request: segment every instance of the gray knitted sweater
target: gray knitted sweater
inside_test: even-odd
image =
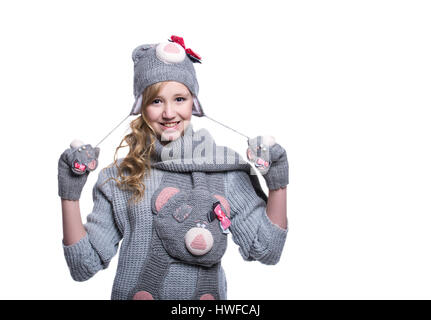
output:
[[[175,156],[175,148],[167,160],[161,162],[160,153],[166,150],[157,142],[156,147],[159,158],[154,159],[154,165],[144,179],[146,188],[144,198],[137,204],[128,204],[131,193],[118,188],[113,180],[106,181],[111,177],[117,177],[116,167],[109,167],[101,171],[93,190],[94,206],[84,226],[87,233],[81,240],[70,246],[63,245],[66,261],[73,279],[77,281],[86,281],[100,270],[107,268],[112,258],[120,248],[117,270],[110,299],[130,299],[138,283],[150,249],[153,227],[153,215],[151,205],[152,196],[159,186],[166,170],[190,172],[191,165],[184,161],[184,150]],[[257,260],[265,264],[274,264],[278,262],[286,239],[287,231],[273,224],[266,215],[266,197],[262,192],[255,176],[251,175],[245,170],[232,170],[232,166],[214,165],[204,163],[197,167],[207,172],[222,172],[226,199],[230,208],[230,231],[234,242],[238,245],[241,256],[248,261]],[[183,263],[175,263],[170,265],[160,293],[161,299],[192,299],[197,283],[200,266]],[[223,269],[220,265],[218,273],[219,293],[220,299],[226,299],[226,282]],[[224,152],[224,162],[234,163],[239,168],[247,163],[239,158],[237,153]],[[185,132],[185,137],[189,134],[196,135],[190,123]],[[217,160],[215,155],[199,152],[200,156]],[[207,140],[213,141],[208,132],[203,129],[197,132],[205,135]],[[175,166],[175,160],[182,160],[181,166]]]

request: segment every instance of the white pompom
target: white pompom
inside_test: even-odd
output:
[[[263,136],[262,143],[266,145],[271,146],[275,144],[276,142],[275,143],[275,138],[273,136],[265,135],[267,136]]]
[[[70,143],[70,147],[73,148],[71,149],[78,148],[83,145],[84,145],[84,142],[80,141],[82,140],[75,139]]]

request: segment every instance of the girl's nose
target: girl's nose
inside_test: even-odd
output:
[[[175,110],[174,105],[173,107],[171,103],[166,103],[165,106],[162,116],[167,119],[171,119],[175,117]]]

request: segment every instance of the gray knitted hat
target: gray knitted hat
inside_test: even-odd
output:
[[[194,102],[192,114],[201,118],[204,114],[197,96],[199,91],[199,87],[193,63],[197,62],[200,63],[201,58],[190,49],[186,49],[182,37],[172,36],[169,41],[156,44],[147,44],[141,45],[134,49],[132,56],[134,64],[134,90],[135,102],[131,111],[130,115],[137,115],[141,113],[142,97],[143,91],[149,86],[155,83],[165,81],[176,81],[184,84],[192,93]]]

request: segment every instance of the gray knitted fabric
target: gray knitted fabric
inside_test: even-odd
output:
[[[287,157],[285,149],[275,142],[273,145],[266,145],[262,142],[264,141],[263,136],[258,136],[249,140],[249,146],[248,151],[250,151],[252,155],[252,162],[258,167],[259,171],[263,176],[267,185],[269,190],[275,190],[286,186],[289,182],[289,170]],[[269,162],[269,166],[261,162],[255,160],[265,161]]]
[[[140,294],[149,295],[155,299],[160,299],[161,286],[164,282],[170,264],[181,262],[201,266],[198,277],[196,291],[192,298],[198,299],[205,294],[219,300],[218,279],[219,264],[227,246],[227,234],[223,233],[216,218],[209,219],[213,203],[219,204],[218,197],[224,193],[224,179],[222,175],[214,173],[208,174],[196,171],[190,174],[165,172],[160,185],[152,197],[152,211],[154,215],[153,224],[154,230],[148,260],[142,271],[135,293],[140,293],[135,298]],[[213,243],[209,251],[199,255],[193,254],[188,250],[184,240],[188,232],[195,233],[200,241],[204,241],[203,235],[209,235]],[[160,200],[166,201],[160,209]],[[209,248],[208,244],[204,242],[205,247],[200,249]]]
[[[146,190],[143,200],[133,206],[127,203],[131,193],[118,188],[113,180],[107,181],[108,177],[116,177],[116,169],[111,167],[101,171],[97,182],[93,190],[94,207],[92,213],[88,215],[85,227],[88,234],[78,242],[70,246],[63,246],[66,260],[73,279],[83,281],[90,278],[100,270],[108,267],[110,261],[117,251],[122,239],[117,270],[111,295],[111,299],[130,299],[141,284],[143,268],[150,262],[154,215],[152,208],[152,198],[160,187],[166,171],[156,167],[172,166],[176,163],[174,155],[169,161],[155,161],[152,169],[144,179]],[[215,171],[213,176],[221,176],[227,202],[230,208],[230,230],[234,242],[239,245],[240,253],[245,260],[258,260],[266,264],[274,264],[278,262],[285,242],[287,231],[271,223],[266,214],[266,201],[259,196],[249,173],[245,170],[228,170]],[[197,287],[205,288],[206,283],[200,283],[200,279],[209,279],[201,276],[207,267],[177,261],[164,270],[163,282],[155,285],[160,287],[159,299],[194,299],[205,291],[196,292]],[[210,285],[216,287],[218,298],[226,300],[226,282],[221,264],[217,264],[213,278],[217,278],[217,285]],[[187,172],[188,165],[180,170],[186,170],[181,174],[190,176],[192,171]],[[206,162],[201,169],[207,167],[210,157],[205,154]],[[193,132],[190,124],[185,134]]]
[[[267,173],[263,175],[264,178],[269,190],[275,190],[284,187],[289,183],[288,168],[288,164],[287,157],[285,149],[278,144],[275,144],[269,148],[270,157],[271,161],[271,165]]]
[[[226,234],[222,234],[217,218],[210,221],[208,217],[214,203],[219,201],[214,195],[224,195],[223,176],[212,174],[207,176],[204,172],[194,172],[191,174],[177,173],[173,174],[165,173],[162,182],[152,198],[152,209],[155,214],[154,219],[154,224],[159,237],[162,239],[163,244],[170,256],[187,263],[200,265],[209,267],[220,261],[226,248]],[[214,239],[214,246],[208,253],[198,256],[191,254],[184,245],[184,235],[192,228],[198,225],[205,225],[204,229],[210,231]],[[180,192],[171,197],[166,205],[158,212],[155,203],[161,193],[172,186],[179,188]]]
[[[71,200],[79,200],[83,188],[88,177],[89,172],[96,169],[98,162],[97,158],[98,158],[100,150],[99,148],[94,148],[87,144],[75,148],[71,147],[65,150],[61,155],[58,162],[58,194],[62,199]]]
[[[174,80],[183,83],[187,86],[194,95],[198,95],[199,87],[196,77],[193,61],[186,56],[183,61],[176,63],[167,63],[161,60],[157,57],[156,50],[158,44],[145,44],[139,46],[133,50],[132,59],[134,62],[134,93],[135,97],[141,94],[147,86],[151,85],[157,82]]]
[[[199,87],[193,63],[198,61],[190,57],[180,45],[167,41],[155,44],[143,44],[134,49],[132,55],[132,59],[134,63],[134,90],[135,102],[132,109],[131,114],[136,115],[140,114],[141,110],[142,99],[141,95],[147,87],[155,83],[166,81],[176,81],[184,84],[190,91],[194,97],[194,102],[192,110],[192,114],[196,116],[202,116],[203,112],[202,107],[198,98]],[[173,60],[167,61],[160,55],[166,45],[175,47],[178,52],[177,54],[167,54],[172,56]],[[176,60],[181,55],[182,59]]]

